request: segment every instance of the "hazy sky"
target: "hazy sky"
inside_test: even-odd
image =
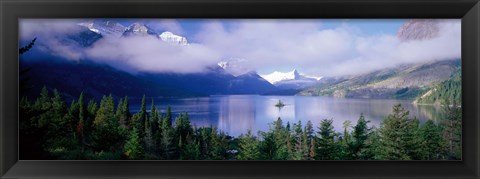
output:
[[[145,23],[159,33],[169,31],[186,37],[190,44],[186,46],[167,44],[154,37],[129,37],[125,38],[111,37],[106,37],[98,41],[92,46],[87,48],[62,43],[62,35],[79,32],[78,23],[86,20],[81,19],[70,20],[34,19],[22,19],[20,23],[20,36],[21,42],[25,42],[32,38],[37,37],[38,48],[44,49],[51,53],[73,60],[93,59],[116,66],[120,65],[134,71],[163,72],[177,72],[182,73],[201,72],[207,67],[228,59],[243,59],[241,64],[243,68],[255,70],[262,74],[278,71],[290,71],[295,68],[304,73],[317,76],[331,76],[357,74],[401,64],[438,60],[456,59],[460,58],[461,42],[460,20],[438,20],[439,33],[437,37],[427,40],[420,40],[402,41],[396,37],[396,33],[407,20],[354,20],[344,19],[312,20],[270,20],[266,19],[250,20],[206,19],[207,20],[189,19],[176,20],[172,19],[113,19],[126,26],[135,22]]]

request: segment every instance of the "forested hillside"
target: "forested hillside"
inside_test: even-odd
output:
[[[430,88],[427,92],[419,96],[415,101],[415,103],[420,104],[431,104],[440,105],[452,103],[454,102],[461,105],[462,99],[462,89],[461,70],[459,67],[452,75],[449,80],[443,82]]]

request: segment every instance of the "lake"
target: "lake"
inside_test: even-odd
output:
[[[165,114],[168,105],[171,105],[173,116],[178,116],[182,112],[188,112],[189,118],[192,124],[198,127],[207,126],[214,126],[224,131],[233,136],[238,136],[249,129],[256,134],[258,130],[266,131],[269,129],[269,125],[279,117],[283,120],[285,126],[288,120],[291,125],[295,122],[302,121],[303,127],[309,119],[314,125],[316,131],[319,124],[322,119],[333,119],[334,129],[339,132],[343,131],[342,125],[344,121],[350,120],[354,126],[362,112],[366,119],[371,121],[370,126],[379,126],[384,118],[392,111],[392,106],[399,103],[405,108],[410,111],[410,117],[417,117],[422,123],[429,119],[436,121],[440,115],[441,109],[433,106],[417,105],[413,105],[411,100],[379,99],[354,99],[327,97],[297,96],[271,96],[249,95],[227,95],[225,96],[218,96],[187,98],[155,98],[155,106]],[[130,99],[130,109],[132,113],[138,112],[140,108],[141,99]],[[275,106],[280,99],[286,106],[280,108]],[[150,110],[151,98],[147,99],[147,109]]]

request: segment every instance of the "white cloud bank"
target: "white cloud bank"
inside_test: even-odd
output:
[[[76,22],[65,20],[22,20],[21,25],[21,39],[27,39],[36,36],[40,38],[36,42],[42,42],[54,53],[73,60],[88,59],[94,59],[117,66],[126,66],[131,69],[139,71],[160,72],[175,72],[186,73],[203,71],[207,66],[214,65],[222,59],[237,58],[247,59],[245,65],[254,70],[271,69],[277,67],[288,67],[297,68],[305,73],[320,76],[331,76],[357,74],[406,63],[413,63],[437,60],[458,59],[461,55],[461,37],[460,20],[439,20],[439,35],[435,38],[423,40],[400,41],[394,34],[365,35],[361,30],[346,23],[334,29],[323,29],[319,21],[305,20],[234,20],[228,27],[223,23],[212,21],[205,23],[195,36],[196,43],[185,46],[167,44],[151,36],[145,37],[117,38],[104,38],[95,43],[92,47],[84,48],[62,44],[59,38],[62,33],[73,33]],[[169,23],[153,25],[159,27],[168,27],[179,32],[184,32],[176,21],[160,21]]]

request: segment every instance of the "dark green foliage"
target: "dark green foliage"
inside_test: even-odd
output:
[[[441,133],[442,133],[442,131],[440,127],[436,125],[433,121],[429,120],[420,128],[420,145],[421,155],[420,155],[422,160],[435,160],[442,159],[440,158],[444,152],[444,145]]]
[[[23,96],[19,104],[20,120],[20,159],[77,159],[92,160],[144,159],[179,160],[342,160],[432,160],[461,159],[461,107],[454,101],[444,106],[444,118],[438,121],[428,121],[423,125],[415,118],[409,118],[409,112],[400,105],[394,105],[391,114],[387,116],[379,128],[369,127],[369,121],[361,114],[355,126],[348,122],[344,122],[343,133],[336,133],[332,124],[333,120],[322,119],[316,132],[312,123],[308,121],[305,126],[299,121],[290,126],[289,121],[285,126],[281,118],[274,121],[267,132],[259,131],[257,137],[250,131],[235,138],[228,135],[214,127],[193,127],[186,112],[176,116],[172,115],[170,107],[166,109],[166,114],[162,115],[152,99],[151,109],[148,114],[145,107],[131,117],[128,106],[128,97],[119,99],[116,106],[112,95],[103,96],[99,106],[92,98],[86,106],[83,92],[77,99],[66,104],[59,92],[55,89],[51,94],[45,86],[34,103]],[[145,106],[145,96],[141,106]],[[170,118],[174,118],[176,122],[172,123]]]
[[[461,70],[459,67],[452,75],[449,80],[447,80],[431,88],[428,95],[423,94],[418,97],[417,98],[417,103],[422,104],[432,104],[441,105],[448,104],[453,101],[455,101],[459,103],[457,104],[461,104],[462,93],[461,74]]]
[[[333,120],[323,119],[320,123],[319,130],[317,136],[316,143],[317,145],[315,153],[315,160],[334,160],[338,159],[337,151],[339,148],[338,143],[334,140],[337,135],[333,130],[334,128],[332,124]]]
[[[262,138],[262,139],[259,144],[259,147],[258,147],[260,155],[259,158],[261,160],[275,160],[276,158],[278,147],[275,142],[274,134],[270,132],[260,132],[259,134]]]
[[[170,127],[172,126],[172,122],[173,122],[172,120],[173,116],[172,118],[171,107],[169,106],[168,105],[167,110],[166,119],[165,124]]]
[[[462,152],[461,154],[462,148],[462,109],[460,105],[455,100],[450,102],[443,106],[443,111],[445,117],[440,121],[440,125],[443,129],[442,132],[445,145],[447,153],[447,159],[452,159],[457,160],[462,159]]]
[[[138,130],[134,127],[130,133],[129,139],[128,140],[125,144],[124,149],[125,154],[129,160],[130,159],[137,160],[145,158],[144,157],[144,150],[140,142],[140,138],[138,132]]]
[[[367,141],[369,137],[370,133],[370,130],[367,125],[370,121],[365,120],[365,118],[362,112],[356,124],[354,127],[354,129],[352,133],[352,141],[347,141],[348,147],[348,157],[346,158],[349,158],[353,160],[364,160],[371,159],[372,156],[366,151],[369,149],[370,145]]]
[[[249,129],[245,135],[242,134],[239,138],[239,154],[237,155],[237,159],[240,160],[258,160],[260,155],[260,152],[258,148],[258,141],[252,134],[250,130]]]
[[[121,144],[125,137],[120,129],[120,124],[116,116],[115,118],[113,97],[110,95],[108,96],[103,96],[100,106],[96,114],[94,122],[94,126],[93,137],[95,141],[95,146],[98,151],[115,151],[119,149]]]
[[[412,160],[419,159],[418,153],[419,144],[417,140],[418,124],[418,120],[408,118],[409,111],[405,110],[400,104],[396,104],[393,108],[392,114],[388,115],[386,119],[383,122],[380,131],[381,140],[383,144],[385,152],[385,159],[392,160]]]

